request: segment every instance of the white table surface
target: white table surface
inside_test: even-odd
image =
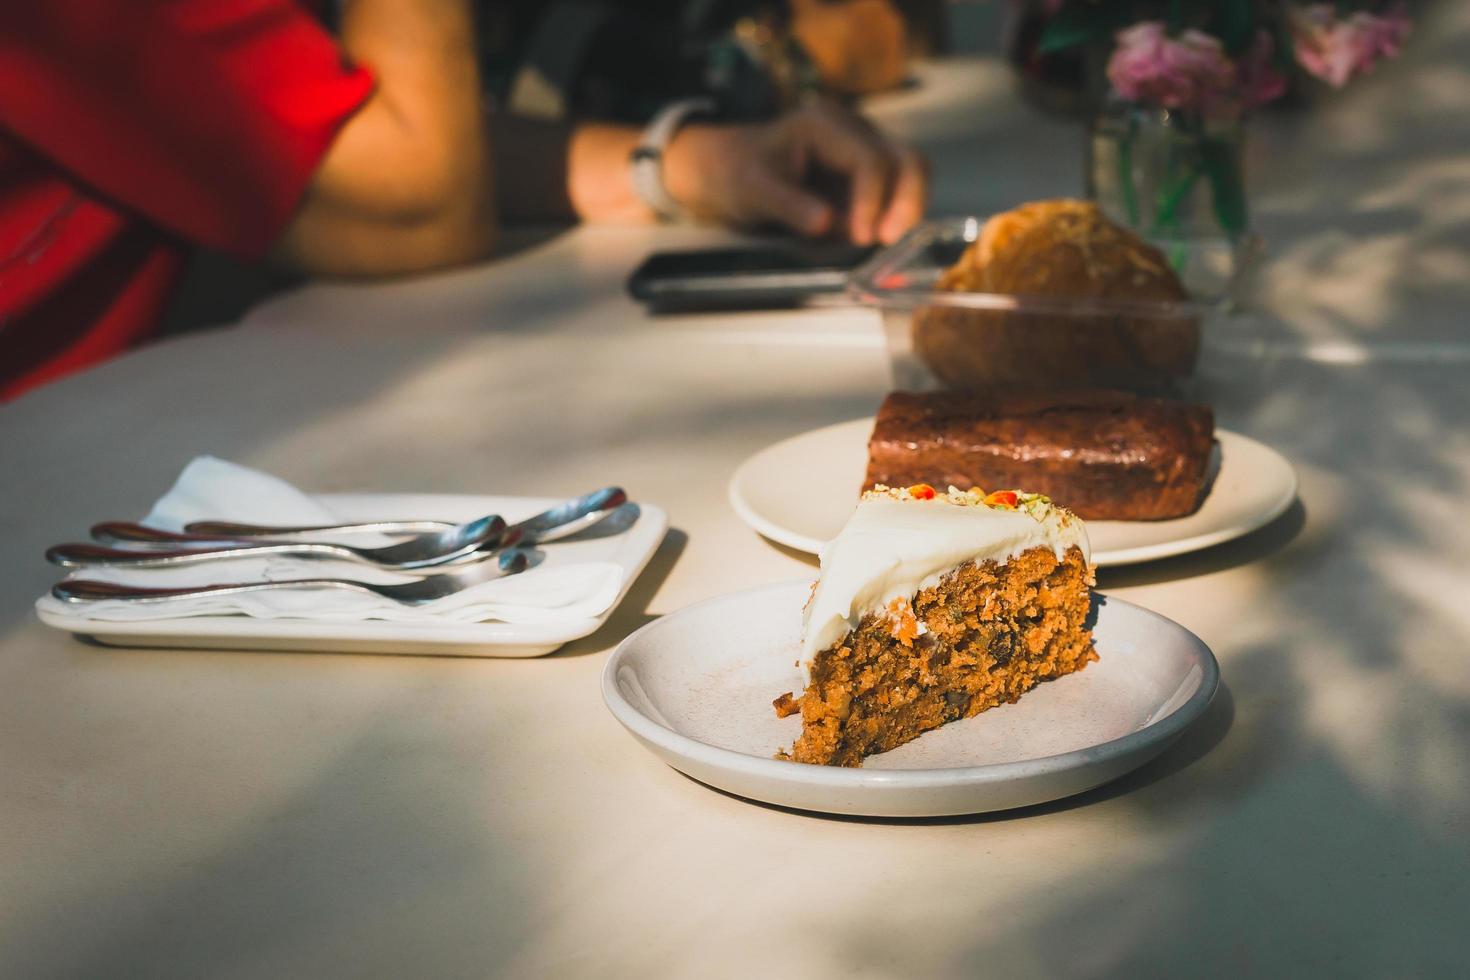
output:
[[[1257,126],[1255,215],[1274,252],[1263,290],[1278,315],[1242,321],[1210,339],[1201,377],[1224,425],[1274,444],[1297,465],[1302,502],[1267,530],[1204,553],[1103,574],[1104,589],[1179,620],[1217,651],[1225,685],[1204,720],[1160,760],[1118,783],[1055,805],[979,818],[910,822],[824,818],[741,802],[684,778],[641,749],[603,709],[596,681],[609,649],[632,628],[698,598],[813,573],[810,563],[748,532],[725,504],[726,481],[741,459],[778,438],[872,411],[888,386],[875,317],[843,310],[650,319],[620,292],[626,272],[649,249],[723,238],[710,230],[586,228],[487,267],[403,284],[310,286],[258,307],[238,327],[169,340],[0,408],[0,899],[0,976],[1022,976],[1463,975],[1470,966],[1470,520],[1470,340],[1464,320],[1470,296],[1470,15],[1445,10],[1412,53],[1342,99]],[[311,489],[570,494],[613,481],[669,510],[674,528],[643,579],[605,629],[549,658],[527,661],[104,649],[43,628],[29,606],[55,577],[40,552],[101,518],[140,515],[190,457],[205,451],[268,469]],[[926,88],[880,101],[878,112],[931,149],[938,179],[936,212],[981,211],[1077,188],[1079,132],[1019,107],[998,64],[958,61],[925,68]]]

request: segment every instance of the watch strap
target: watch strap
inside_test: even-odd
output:
[[[708,98],[686,98],[668,104],[655,115],[643,132],[638,143],[630,154],[631,185],[639,199],[664,220],[676,220],[687,217],[687,212],[668,192],[664,179],[663,162],[665,151],[681,126],[693,115],[714,112],[715,102]]]

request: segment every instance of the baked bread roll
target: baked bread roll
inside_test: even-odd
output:
[[[944,306],[925,307],[915,312],[912,323],[914,352],[945,385],[962,388],[1022,384],[1060,387],[1097,385],[1141,390],[1160,389],[1193,371],[1199,344],[1198,319],[1123,308],[1116,312],[1071,311],[1051,305],[1034,311],[991,310]],[[1046,300],[1098,300],[1126,304],[1169,304],[1189,298],[1162,253],[1135,234],[1107,220],[1093,202],[1065,199],[1030,203],[990,218],[978,238],[936,284],[940,290],[995,293]]]

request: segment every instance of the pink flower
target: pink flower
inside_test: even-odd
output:
[[[1304,7],[1288,6],[1288,17],[1297,59],[1305,70],[1335,87],[1341,87],[1353,78],[1371,71],[1379,59],[1396,56],[1409,32],[1410,23],[1405,4],[1401,1],[1380,15],[1358,12],[1345,19],[1339,19],[1331,3],[1319,3]]]
[[[1124,98],[1134,101],[1155,103],[1164,107],[1209,113],[1232,100],[1236,84],[1236,70],[1217,39],[1196,30],[1186,30],[1177,38],[1169,38],[1161,21],[1145,21],[1118,33],[1116,37],[1117,45],[1107,65],[1107,75],[1115,90]]]
[[[1246,108],[1254,108],[1275,100],[1285,94],[1288,82],[1286,76],[1278,70],[1274,62],[1274,43],[1270,33],[1263,30],[1257,32],[1252,44],[1240,57],[1237,67],[1241,100]]]

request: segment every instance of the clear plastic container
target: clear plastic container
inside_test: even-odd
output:
[[[927,221],[854,272],[849,289],[857,301],[882,311],[895,388],[912,391],[1007,386],[1050,387],[1104,387],[1148,393],[1183,393],[1182,383],[1193,374],[1203,326],[1235,301],[1259,244],[1253,239],[1150,239],[1169,261],[1188,294],[1185,300],[1162,302],[952,291],[937,288],[940,277],[979,235],[985,219],[971,217]]]

